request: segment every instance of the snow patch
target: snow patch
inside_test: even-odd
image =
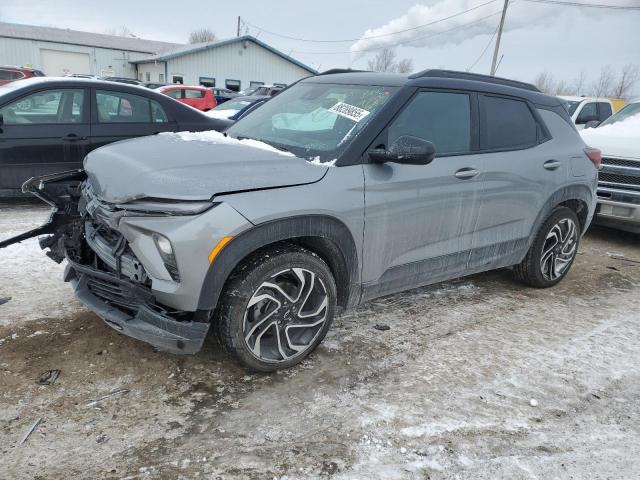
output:
[[[326,162],[319,161],[321,157],[317,156],[310,160],[307,160],[307,163],[315,166],[326,167],[335,167],[336,165],[337,159],[334,159],[330,161]]]
[[[208,130],[210,131],[194,132],[185,131],[181,132],[162,132],[157,135],[168,136],[178,139],[182,141],[198,141],[216,144],[237,145],[246,146],[267,151],[285,156],[294,156],[292,153],[279,150],[266,143],[257,140],[247,139],[239,140],[225,135],[214,130]]]

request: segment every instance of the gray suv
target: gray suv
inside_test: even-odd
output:
[[[55,206],[49,224],[1,243],[5,246],[36,235],[52,259],[67,262],[65,280],[71,283],[79,300],[118,331],[173,353],[198,353],[211,328],[227,351],[251,370],[269,371],[297,364],[323,340],[338,307],[346,308],[388,294],[496,268],[511,267],[517,278],[534,287],[550,287],[563,279],[574,260],[579,242],[593,215],[599,150],[586,148],[560,101],[525,83],[459,72],[429,70],[408,76],[348,71],[319,75],[299,81],[229,128],[226,132],[168,133],[110,144],[88,154],[82,170],[32,179],[22,187]]]

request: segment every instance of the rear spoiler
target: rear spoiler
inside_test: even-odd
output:
[[[40,246],[44,249],[51,246],[57,239],[55,234],[61,233],[64,227],[79,217],[77,207],[79,196],[77,185],[87,177],[83,169],[79,169],[31,178],[22,185],[22,192],[32,194],[53,207],[48,221],[41,226],[0,242],[0,248],[4,248],[27,239],[42,235],[54,235],[40,239]]]

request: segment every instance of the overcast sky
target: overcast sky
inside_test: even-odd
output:
[[[170,2],[154,0],[0,0],[0,17],[3,21],[68,28],[103,33],[107,30],[125,25],[137,35],[144,38],[184,43],[193,29],[208,26],[221,38],[235,36],[237,15],[258,27],[292,37],[308,39],[353,39],[343,43],[317,43],[296,41],[279,37],[245,24],[249,33],[315,68],[347,67],[363,68],[373,52],[346,53],[352,50],[364,50],[381,47],[379,43],[396,44],[400,41],[411,42],[396,48],[400,57],[412,58],[415,70],[433,67],[466,70],[475,62],[487,45],[499,22],[499,14],[482,19],[501,10],[502,0],[496,0],[465,14],[427,27],[417,28],[404,35],[387,35],[391,32],[431,22],[485,3],[490,0],[368,0],[364,1],[334,0],[311,1],[289,0],[223,2],[213,0]],[[640,11],[616,11],[531,3],[524,0],[514,0],[509,7],[501,48],[503,56],[498,75],[529,81],[545,69],[556,77],[570,81],[584,69],[590,81],[594,80],[602,67],[608,65],[615,69],[627,63],[640,64]],[[492,44],[471,71],[488,74],[493,49]],[[640,6],[640,0],[578,0],[584,3]],[[369,30],[377,39],[356,42]],[[640,95],[640,85],[636,85],[634,91]],[[327,54],[319,52],[344,52]]]

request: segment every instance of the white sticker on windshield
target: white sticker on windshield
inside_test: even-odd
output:
[[[359,122],[360,121],[367,116],[370,112],[364,109],[342,102],[338,102],[329,109],[327,110],[341,116],[349,119],[355,122]]]

